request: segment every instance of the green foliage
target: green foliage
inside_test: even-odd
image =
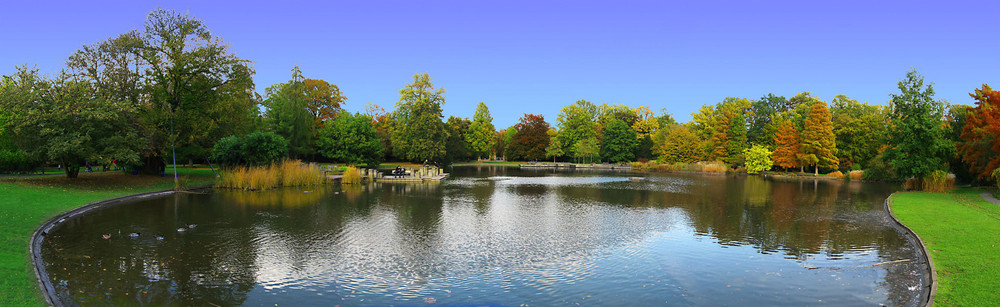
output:
[[[777,131],[777,125],[771,121],[779,113],[788,111],[789,105],[789,101],[783,96],[777,96],[770,93],[751,103],[750,114],[752,115],[747,118],[748,127],[747,132],[747,142],[753,144],[762,144],[772,148],[774,147],[774,136]]]
[[[886,161],[883,153],[878,154],[867,163],[868,168],[863,171],[862,179],[872,181],[894,181],[899,180],[896,170],[893,166]]]
[[[121,165],[136,165],[139,161],[140,139],[132,121],[137,111],[134,106],[114,103],[101,97],[92,83],[63,75],[52,82],[39,77],[36,70],[20,67],[16,75],[8,77],[9,86],[4,87],[0,101],[0,109],[11,110],[20,116],[11,116],[8,126],[17,144],[31,159],[64,165],[67,177],[76,178],[80,166],[90,163],[107,164],[116,159]]]
[[[703,160],[703,155],[701,141],[695,133],[685,124],[680,124],[661,129],[657,136],[660,144],[657,149],[660,162],[670,164],[679,162],[688,163],[693,163]]]
[[[731,164],[740,161],[740,155],[746,147],[747,141],[746,118],[752,115],[751,109],[752,101],[744,98],[728,97],[714,106],[703,106],[698,113],[692,114],[693,130],[704,141],[703,150],[708,153],[708,160],[723,160]]]
[[[901,93],[891,95],[892,110],[890,136],[888,142],[890,146],[885,153],[886,160],[897,170],[897,174],[903,178],[921,178],[935,170],[944,169],[949,158],[954,152],[954,145],[946,139],[945,132],[942,127],[943,109],[943,103],[933,99],[934,92],[932,84],[924,87],[924,77],[912,70],[906,73],[906,78],[898,83]]]
[[[596,137],[590,137],[579,141],[573,146],[572,151],[575,157],[580,161],[593,162],[593,158],[599,154],[600,146],[599,142]]]
[[[884,144],[888,128],[886,124],[887,114],[885,107],[861,103],[844,95],[837,95],[832,101],[831,114],[832,112],[833,129],[836,139],[837,155],[840,159],[841,168],[849,169],[857,167],[866,168],[868,163],[877,153],[878,147],[873,144]]]
[[[492,152],[495,145],[495,128],[492,123],[493,119],[491,116],[488,108],[484,102],[480,102],[473,117],[473,121],[469,126],[469,130],[466,136],[466,141],[470,144],[469,151],[478,157],[488,155]]]
[[[550,137],[550,142],[548,147],[546,147],[546,157],[549,157],[553,159],[553,162],[556,162],[555,159],[564,155],[563,147],[560,140],[558,138]]]
[[[510,147],[510,155],[512,159],[522,159],[527,161],[534,160],[539,160],[546,157],[546,149],[549,145],[550,137],[548,133],[549,125],[541,115],[525,114],[515,126],[516,133],[513,135]]]
[[[622,162],[628,162],[634,160],[634,154],[637,143],[637,139],[635,131],[623,121],[618,119],[611,119],[604,130],[604,137],[601,143],[601,156],[604,160],[615,163]]]
[[[636,159],[644,159],[648,160],[654,158],[653,152],[655,145],[651,135],[643,135],[645,136],[640,136],[636,143],[635,156]]]
[[[273,132],[264,132],[258,131],[242,137],[231,136],[220,139],[215,145],[213,151],[213,160],[222,165],[229,166],[259,166],[271,164],[282,160],[286,158],[288,153],[288,145],[286,140]]]
[[[597,106],[590,102],[585,100],[578,100],[574,104],[563,107],[557,118],[557,125],[560,132],[558,137],[565,148],[569,149],[568,154],[578,158],[581,156],[576,151],[578,142],[585,139],[598,137],[596,123],[599,115]]]
[[[400,90],[400,98],[393,113],[395,127],[391,135],[392,145],[395,155],[400,158],[415,162],[432,161],[437,161],[445,158],[446,151],[445,146],[448,135],[444,124],[441,120],[442,116],[442,106],[445,101],[443,88],[435,89],[428,74],[413,75],[413,81]]]
[[[372,119],[360,114],[351,114],[342,110],[341,113],[332,119],[325,122],[324,126],[319,132],[319,137],[317,143],[319,152],[325,157],[352,165],[365,165],[370,168],[377,168],[381,162],[383,150],[377,131],[372,125]]]
[[[747,172],[753,174],[770,170],[773,165],[772,156],[772,152],[764,145],[755,145],[744,152],[746,159],[746,164]]]
[[[445,125],[448,135],[446,143],[446,153],[445,164],[450,164],[459,161],[468,161],[472,157],[470,149],[472,145],[467,141],[468,137],[467,133],[471,132],[470,126],[474,123],[466,119],[454,116],[450,116]]]
[[[290,152],[293,157],[305,156],[313,153],[315,126],[314,118],[309,109],[309,104],[304,94],[305,88],[300,71],[297,66],[292,71],[293,75],[292,80],[285,83],[274,84],[265,89],[266,98],[263,104],[266,108],[266,121],[270,130],[283,137],[288,143]]]

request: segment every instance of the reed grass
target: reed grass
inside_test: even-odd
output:
[[[854,170],[849,172],[849,178],[852,180],[859,180],[861,179],[863,175],[863,171],[861,170]]]
[[[838,170],[839,171],[834,171],[827,174],[826,176],[835,178],[840,179],[844,179],[845,177],[845,176],[842,172]]]
[[[352,166],[348,166],[345,170],[342,177],[341,182],[343,184],[357,184],[361,182],[361,176],[360,171],[356,168]]]
[[[728,170],[728,166],[724,163],[720,161],[713,161],[709,162],[698,162],[697,164],[701,172],[716,173],[724,173]]]
[[[934,192],[938,193],[945,192],[953,188],[954,182],[954,177],[950,176],[946,171],[937,170],[932,172],[923,178],[923,183],[922,190],[926,192]]]
[[[325,179],[322,171],[314,165],[305,165],[297,160],[287,160],[267,166],[251,167],[234,167],[221,172],[216,187],[258,191],[276,188],[280,186],[309,186],[322,184]]]

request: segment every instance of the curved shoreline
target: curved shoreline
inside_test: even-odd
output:
[[[926,295],[922,305],[925,306],[933,306],[934,300],[937,290],[937,274],[932,261],[929,251],[921,238],[911,229],[896,218],[892,212],[891,207],[892,198],[897,192],[889,196],[884,203],[884,207],[890,218],[897,227],[897,229],[902,230],[903,233],[912,236],[922,256],[925,260],[929,274],[929,284],[925,285],[922,285],[925,290],[923,291]]]
[[[37,228],[33,233],[29,241],[29,252],[34,272],[43,296],[49,305],[59,307],[64,306],[55,294],[55,290],[51,283],[40,253],[41,245],[46,235],[68,219],[75,217],[94,210],[131,203],[138,200],[172,195],[177,192],[173,190],[165,190],[161,191],[151,192],[129,195],[100,201],[84,205],[60,214],[50,219]],[[211,186],[202,186],[191,189],[203,189]]]

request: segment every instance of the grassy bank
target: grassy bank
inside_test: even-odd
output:
[[[947,193],[904,192],[893,194],[891,209],[896,217],[920,236],[930,252],[938,277],[938,290],[934,304],[945,306],[974,306],[995,304],[1000,301],[1000,241],[1000,207],[983,200],[979,194],[984,191],[966,188]]]
[[[164,177],[148,176],[130,176],[115,172],[89,174],[81,172],[80,178],[74,179],[52,176],[0,179],[0,277],[0,306],[37,306],[44,305],[31,265],[28,253],[28,243],[34,230],[47,220],[61,213],[89,203],[133,194],[172,189],[174,184],[171,176]],[[213,183],[215,179],[210,169],[195,169],[179,168],[178,172],[186,178],[185,185],[190,186],[205,185]]]

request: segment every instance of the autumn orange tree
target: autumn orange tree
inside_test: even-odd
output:
[[[786,170],[789,168],[800,167],[800,162],[798,157],[801,153],[801,147],[799,141],[799,133],[794,123],[788,119],[784,119],[780,121],[779,127],[774,137],[776,148],[773,153],[773,158],[774,164],[779,166]]]
[[[963,142],[958,147],[963,160],[970,166],[970,171],[979,178],[988,180],[992,174],[993,170],[1000,168],[1000,129],[1000,91],[992,90],[988,85],[983,84],[981,89],[976,89],[971,95],[976,101],[976,106],[966,116],[966,123],[962,131],[961,138]]]
[[[340,113],[342,104],[346,101],[346,98],[340,90],[338,86],[321,79],[311,79],[307,78],[302,83],[303,96],[307,102],[307,107],[312,116],[317,128],[323,127],[323,122],[332,119]]]
[[[511,141],[510,148],[510,155],[512,159],[537,160],[544,159],[546,151],[550,141],[550,137],[548,133],[550,125],[544,119],[544,115],[524,114],[519,123],[515,125],[516,131]]]
[[[801,137],[801,146],[805,159],[809,161],[814,166],[815,174],[818,175],[818,167],[831,168],[837,168],[839,164],[838,158],[835,155],[837,151],[830,112],[825,102],[819,101],[812,105],[810,114],[806,120],[805,124]]]

